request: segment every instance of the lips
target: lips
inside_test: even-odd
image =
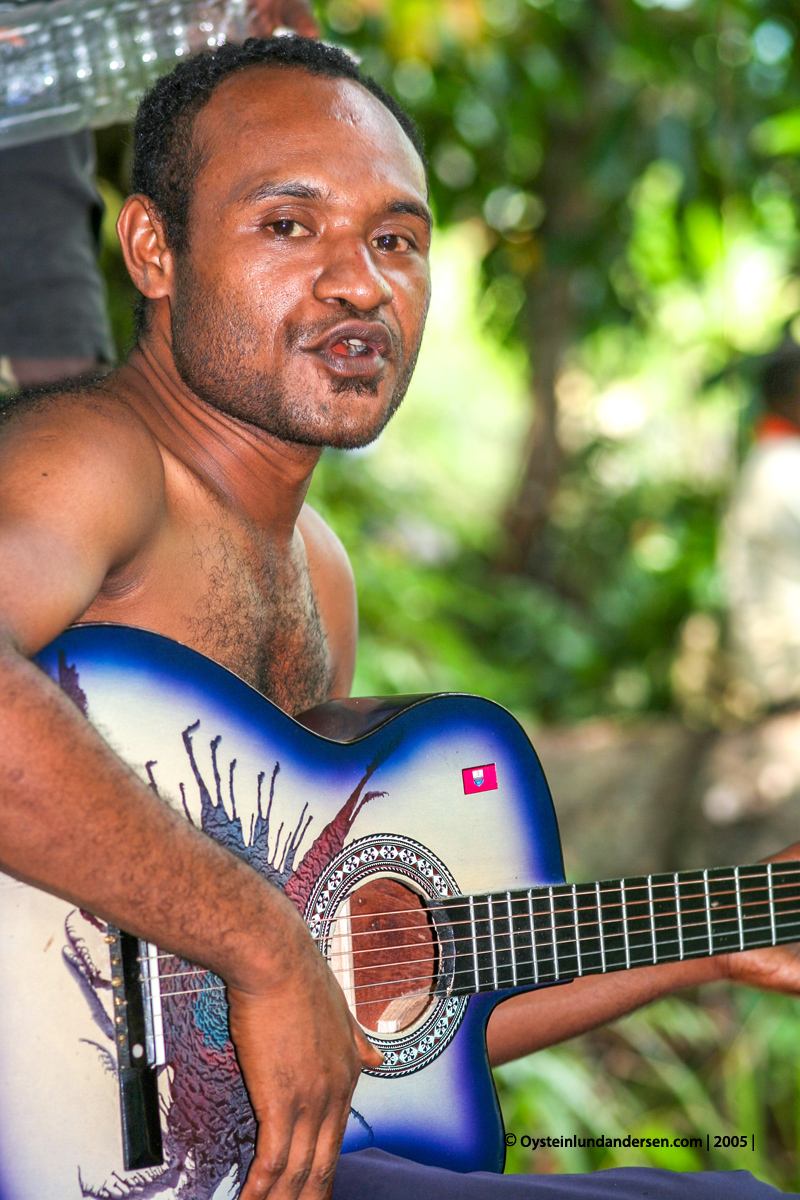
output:
[[[338,324],[304,349],[319,356],[338,374],[363,376],[373,374],[382,369],[387,361],[393,354],[393,338],[387,327],[380,322],[367,322],[351,321]]]

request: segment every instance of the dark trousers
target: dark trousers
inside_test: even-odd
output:
[[[332,1200],[775,1200],[785,1194],[756,1179],[747,1171],[682,1173],[650,1168],[618,1168],[585,1174],[563,1175],[500,1175],[482,1172],[463,1174],[420,1165],[378,1150],[365,1150],[342,1155],[337,1169]]]

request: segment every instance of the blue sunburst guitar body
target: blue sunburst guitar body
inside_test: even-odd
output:
[[[427,696],[383,702],[355,701],[321,707],[305,718],[318,733],[290,718],[237,677],[202,656],[161,636],[119,626],[83,626],[67,632],[38,656],[39,665],[72,696],[114,750],[168,801],[283,887],[299,907],[329,957],[338,955],[340,980],[351,995],[371,979],[372,960],[355,964],[335,927],[348,927],[347,897],[371,881],[386,905],[402,913],[397,896],[412,895],[415,909],[460,894],[555,883],[564,879],[556,822],[545,778],[522,727],[499,706],[473,697]],[[252,1150],[254,1126],[227,1036],[223,993],[214,977],[149,952],[159,972],[160,1029],[147,1028],[149,1067],[125,1021],[128,1006],[119,939],[66,903],[0,875],[1,930],[0,937],[0,1200],[71,1200],[82,1196],[219,1198],[238,1194]],[[505,989],[468,998],[431,985],[429,998],[415,999],[414,966],[398,989],[387,986],[397,972],[390,959],[382,990],[411,993],[413,999],[373,1037],[387,1057],[384,1068],[360,1079],[345,1140],[344,1151],[372,1146],[458,1170],[502,1170],[504,1152],[501,1120],[485,1052],[485,1021]],[[147,1130],[125,1130],[130,1171],[124,1170],[119,1077],[122,1071],[148,1073],[160,1092],[160,1162],[148,1166]],[[432,975],[453,970],[439,953]],[[153,982],[143,986],[145,1011],[153,1000]],[[394,917],[401,931],[412,918]]]
[[[292,720],[230,672],[164,637],[127,627],[98,625],[69,630],[38,656],[38,664],[75,702],[110,745],[168,803],[279,886],[299,909],[362,1026],[385,1055],[382,1068],[362,1074],[354,1095],[343,1151],[373,1147],[458,1171],[503,1169],[503,1125],[486,1057],[485,1028],[492,1006],[518,988],[565,982],[576,976],[800,940],[800,864],[785,862],[566,885],[552,801],[538,760],[521,726],[502,707],[471,696],[428,696],[335,702]],[[135,939],[37,889],[0,874],[0,1200],[234,1200],[254,1152],[255,1124],[228,1035],[224,986],[214,975]]]

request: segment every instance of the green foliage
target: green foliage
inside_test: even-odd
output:
[[[634,240],[641,252],[648,237],[648,268],[660,283],[663,274],[692,268],[681,247],[687,236],[706,242],[697,212],[719,211],[721,201],[735,194],[747,202],[758,179],[780,177],[796,198],[800,180],[792,155],[796,149],[800,74],[794,49],[797,13],[789,0],[764,7],[741,0],[686,0],[685,4],[622,0],[600,5],[583,0],[335,0],[320,9],[332,35],[362,53],[365,66],[400,96],[422,126],[429,148],[433,202],[443,224],[479,216],[493,234],[483,264],[489,280],[515,278],[533,286],[548,263],[569,271],[574,322],[581,331],[637,311],[636,293],[615,284],[614,264],[630,251],[631,203],[659,209],[658,189],[667,186],[669,212],[659,224],[656,211],[637,213]],[[525,342],[524,311],[514,327]]]
[[[796,1191],[800,1186],[800,1168],[795,1147],[800,1106],[800,1050],[796,1036],[797,1008],[794,999],[743,991],[735,993],[708,991],[702,1003],[672,997],[619,1021],[613,1026],[498,1069],[496,1076],[507,1129],[522,1137],[604,1137],[700,1138],[702,1146],[633,1148],[558,1147],[530,1150],[518,1143],[508,1154],[507,1170],[578,1172],[624,1166],[653,1166],[677,1170],[745,1170],[782,1189]],[[715,1136],[747,1135],[747,1147],[714,1146]]]
[[[118,356],[123,357],[133,342],[133,309],[138,294],[127,273],[115,226],[124,198],[128,194],[129,174],[129,137],[127,127],[116,126],[100,130],[96,135],[99,166],[98,186],[104,203],[104,211],[101,232],[101,267],[106,283],[108,307],[113,336]]]

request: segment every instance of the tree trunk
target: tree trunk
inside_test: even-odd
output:
[[[521,476],[516,492],[507,508],[503,522],[507,540],[501,566],[511,572],[538,576],[543,570],[542,540],[548,524],[552,501],[559,482],[563,459],[557,431],[557,405],[556,386],[563,354],[570,341],[571,326],[567,271],[561,267],[549,267],[528,282],[526,306],[527,341],[534,372],[532,388],[533,415],[524,454]]]

